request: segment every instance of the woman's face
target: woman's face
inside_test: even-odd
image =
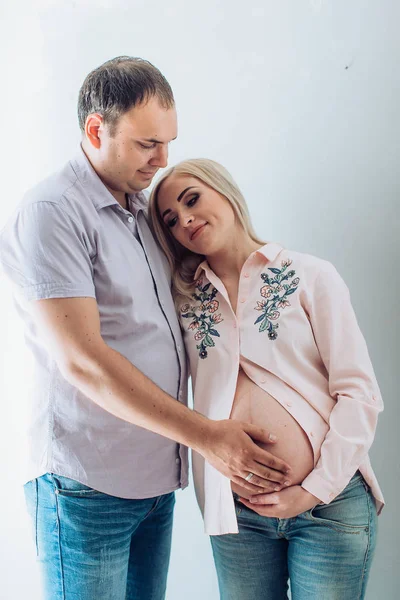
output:
[[[233,208],[226,198],[193,176],[173,174],[162,183],[158,192],[158,206],[161,219],[170,230],[174,238],[185,247],[193,252],[208,256],[213,255],[235,239],[235,234],[238,228]]]

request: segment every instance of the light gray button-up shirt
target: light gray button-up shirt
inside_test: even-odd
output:
[[[129,198],[129,210],[124,210],[103,184],[80,149],[79,154],[59,172],[45,180],[29,192],[0,235],[0,262],[14,285],[17,308],[26,325],[26,340],[34,355],[35,382],[32,388],[31,424],[29,429],[30,463],[27,480],[51,472],[75,479],[102,492],[125,498],[145,498],[163,494],[187,485],[187,449],[168,439],[126,422],[105,411],[65,380],[45,346],[27,307],[29,301],[49,298],[96,297],[100,316],[102,337],[107,344],[124,356],[163,390],[185,404],[187,397],[186,362],[180,329],[171,295],[167,261],[157,246],[148,227],[145,214],[146,198],[142,193]]]

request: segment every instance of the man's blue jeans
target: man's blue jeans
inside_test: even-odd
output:
[[[376,511],[373,498],[360,473],[357,473],[342,493],[328,505],[320,504],[294,518],[282,519],[263,517],[236,501],[236,509],[239,526],[239,534],[211,536],[211,540],[220,588],[221,600],[286,600],[289,580],[293,600],[359,600],[364,598],[367,581],[376,542]]]
[[[42,568],[45,600],[164,600],[170,554],[173,513],[175,498],[174,493],[142,500],[129,500],[113,497],[94,490],[71,479],[51,474],[47,474],[24,485],[28,509],[33,522],[37,556]]]

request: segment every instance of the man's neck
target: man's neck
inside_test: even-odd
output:
[[[90,150],[84,140],[81,143],[81,147],[87,159],[91,165],[93,169],[106,188],[118,203],[127,211],[128,205],[128,201],[127,194],[122,191],[112,189],[105,181],[100,171],[96,166],[92,156]]]

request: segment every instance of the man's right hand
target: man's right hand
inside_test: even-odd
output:
[[[210,464],[233,482],[255,494],[263,490],[273,491],[290,485],[290,466],[285,462],[257,445],[254,440],[267,444],[274,444],[276,440],[275,436],[264,429],[253,425],[234,420],[224,420],[220,421],[208,421],[207,432],[202,441],[201,447],[196,449]],[[245,479],[250,473],[254,473],[251,482]]]

